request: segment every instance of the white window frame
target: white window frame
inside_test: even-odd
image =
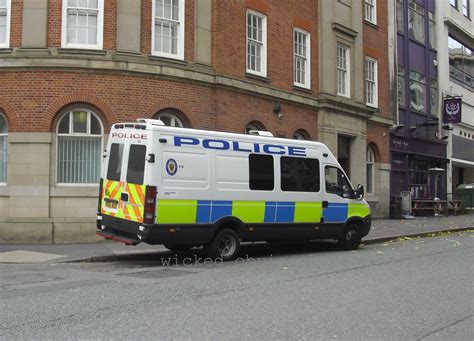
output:
[[[87,44],[67,43],[67,18],[68,4],[68,0],[62,0],[62,20],[61,43],[61,47],[64,48],[92,49],[103,49],[103,37],[104,15],[104,0],[98,0],[97,29],[97,44]]]
[[[6,9],[4,10],[0,10],[1,11],[4,13],[6,12],[6,39],[5,43],[0,43],[0,48],[9,48],[10,46],[10,35],[11,15],[11,0],[7,0],[6,5]]]
[[[159,113],[155,116],[156,118],[161,120],[162,117],[165,117],[170,119],[170,126],[173,127],[181,127],[181,128],[185,127],[184,122],[176,115],[172,113],[166,112],[161,112],[163,113]]]
[[[246,13],[246,72],[250,74],[258,75],[259,76],[266,77],[267,73],[267,18],[264,14],[251,10],[247,10]],[[253,70],[248,67],[249,63],[249,51],[248,47],[250,39],[248,29],[249,24],[248,20],[250,15],[256,16],[262,19],[262,40],[261,42],[251,39],[262,45],[261,58],[260,72]]]
[[[461,11],[464,16],[465,17],[469,19],[470,19],[471,16],[470,0],[462,0],[462,2]],[[467,13],[464,12],[466,11]]]
[[[1,181],[0,179],[0,186],[6,186],[7,182],[8,170],[8,123],[4,114],[1,110],[0,113],[0,118],[2,118],[5,122],[6,127],[6,131],[5,133],[1,133],[0,131],[0,138],[6,137],[5,138],[6,147],[5,150],[5,162],[4,167],[5,177],[5,181]]]
[[[297,130],[293,135],[293,139],[298,140],[308,140],[307,134],[302,131],[301,129]]]
[[[370,179],[368,174],[367,175],[367,183],[366,185],[368,194],[375,194],[375,153],[372,147],[368,145],[366,153],[366,172],[368,173],[368,170],[370,166],[372,170],[372,173],[370,177]],[[368,181],[370,181],[371,182],[370,187]],[[371,189],[371,191],[368,190]]]
[[[341,43],[337,43],[336,52],[336,87],[337,95],[346,97],[350,98],[350,86],[351,78],[350,76],[351,72],[351,68],[350,47],[346,45]],[[345,52],[345,56],[339,55],[340,50]],[[343,87],[339,86],[342,80],[344,82]],[[344,75],[344,79],[340,80],[340,75]]]
[[[376,25],[377,23],[377,0],[364,0],[364,16],[365,20],[371,23]],[[370,18],[370,13],[372,13],[372,18]]]
[[[302,87],[307,89],[311,88],[311,48],[310,42],[311,38],[310,33],[304,30],[295,27],[293,31],[293,47],[294,57],[293,61],[294,81],[294,86]],[[304,83],[297,82],[296,77],[297,73],[296,66],[296,62],[298,58],[304,61],[304,69],[305,75],[303,81]],[[297,43],[295,39],[297,34],[301,34],[304,38],[305,42],[304,47],[305,45],[305,55],[298,55],[295,47],[296,43]]]
[[[152,23],[151,32],[152,40],[151,53],[152,55],[162,57],[174,59],[184,60],[184,55],[185,25],[185,0],[178,0],[179,9],[178,20],[178,26],[177,41],[178,39],[177,48],[177,52],[176,54],[157,51],[155,50],[156,42],[155,32],[156,16],[156,4],[155,0],[152,0]],[[167,19],[162,20],[172,21],[173,20]]]
[[[244,133],[246,134],[250,134],[250,131],[264,131],[265,129],[257,123],[253,121],[246,125]]]
[[[69,186],[73,187],[82,186],[97,186],[99,183],[64,183],[58,182],[58,178],[59,174],[58,169],[59,147],[59,137],[62,136],[87,137],[100,137],[99,170],[99,177],[102,173],[102,169],[103,165],[102,158],[102,152],[104,148],[104,127],[102,121],[98,115],[91,110],[86,108],[80,107],[75,107],[68,110],[62,114],[57,122],[56,128],[55,169],[55,182],[57,186]],[[73,113],[79,111],[83,111],[88,113],[87,120],[87,129],[86,133],[74,133],[73,128]],[[93,115],[98,121],[100,125],[101,131],[101,135],[92,135],[90,132],[91,123],[90,116]],[[59,133],[59,127],[62,120],[68,113],[70,115],[69,120],[69,134]]]
[[[366,101],[366,105],[374,107],[378,107],[378,64],[377,60],[366,56],[365,61],[365,85]],[[369,100],[369,86],[373,84],[373,100],[371,103]],[[369,73],[370,69],[369,70],[370,66],[373,66],[373,79],[370,78],[371,74]]]

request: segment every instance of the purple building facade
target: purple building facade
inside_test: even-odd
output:
[[[398,83],[398,117],[394,117],[398,125],[391,130],[391,201],[397,200],[401,191],[410,191],[413,198],[442,198],[446,196],[446,169],[449,161],[446,157],[446,142],[440,139],[440,131],[442,124],[440,117],[440,100],[439,96],[436,43],[435,0],[396,0],[397,59],[396,63]]]

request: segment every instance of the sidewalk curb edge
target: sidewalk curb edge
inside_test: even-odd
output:
[[[474,226],[470,226],[468,227],[464,227],[449,229],[445,229],[427,232],[423,232],[408,234],[395,235],[383,237],[379,237],[363,240],[362,239],[361,245],[369,245],[391,241],[401,238],[435,237],[448,232],[453,233],[466,231],[474,229]],[[110,262],[124,260],[129,260],[133,257],[133,260],[139,259],[141,257],[149,256],[155,254],[161,253],[164,251],[152,251],[136,254],[105,255],[103,256],[90,256],[82,258],[71,259],[67,259],[59,262],[60,263],[77,263]]]

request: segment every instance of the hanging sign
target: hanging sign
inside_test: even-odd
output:
[[[447,123],[459,123],[461,122],[462,102],[462,98],[445,98],[443,102],[444,122]]]

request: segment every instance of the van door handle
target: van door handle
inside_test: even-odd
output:
[[[328,203],[329,205],[328,201],[323,201],[322,204],[322,208],[328,208]]]
[[[129,197],[128,193],[122,192],[121,195],[121,201],[128,202],[129,198]]]

